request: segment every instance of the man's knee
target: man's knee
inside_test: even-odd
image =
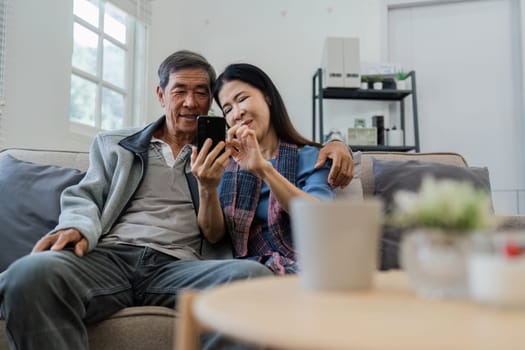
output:
[[[272,275],[272,272],[264,265],[254,261],[246,260],[236,260],[232,262],[231,271],[235,276],[233,277],[238,279],[245,278],[253,278],[267,276]]]
[[[45,252],[26,256],[12,263],[5,272],[4,281],[4,293],[23,293],[27,296],[33,291],[35,295],[41,294],[44,290],[46,285],[48,285],[56,279],[63,279],[67,274],[67,264],[60,258],[58,253],[52,252]]]

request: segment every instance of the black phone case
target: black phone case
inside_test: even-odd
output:
[[[213,143],[210,150],[214,148],[220,141],[225,141],[226,128],[226,124],[224,118],[215,116],[198,116],[197,121],[198,126],[197,135],[197,143],[198,151],[200,151],[203,145],[207,138],[211,138]]]

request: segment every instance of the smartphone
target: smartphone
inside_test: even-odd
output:
[[[197,116],[197,146],[199,153],[207,138],[212,138],[212,147],[210,148],[210,152],[220,141],[225,141],[226,131],[226,123],[224,117],[212,116]]]

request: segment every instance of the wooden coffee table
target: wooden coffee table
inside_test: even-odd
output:
[[[464,300],[429,300],[416,297],[409,285],[405,273],[399,272],[376,273],[375,288],[365,291],[340,293],[326,292],[319,293],[308,292],[302,289],[297,276],[264,278],[238,282],[195,294],[186,294],[183,301],[182,317],[177,336],[177,348],[187,350],[197,346],[196,335],[204,329],[216,331],[245,342],[283,349],[354,349],[425,350],[512,349],[525,348],[525,310],[504,310],[477,304]]]

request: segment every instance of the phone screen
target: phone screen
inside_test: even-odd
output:
[[[197,135],[197,147],[199,152],[207,138],[212,138],[212,144],[211,150],[221,141],[225,141],[226,127],[225,119],[223,117],[213,116],[198,116],[197,119],[198,128]]]

